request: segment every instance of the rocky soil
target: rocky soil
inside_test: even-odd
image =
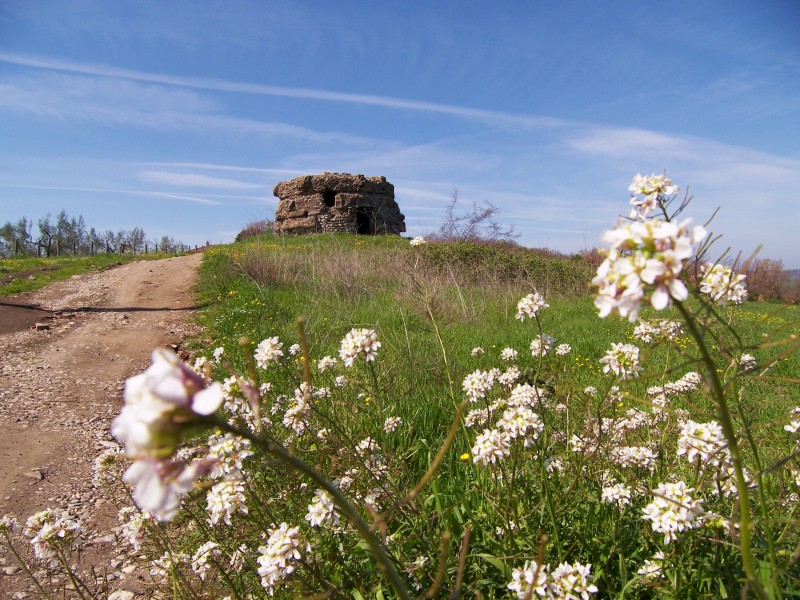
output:
[[[103,589],[100,596],[120,600],[150,597],[153,591],[147,573],[130,562],[129,547],[118,539],[117,506],[106,490],[92,483],[94,458],[117,443],[109,435],[109,424],[121,407],[124,379],[140,372],[149,364],[151,350],[158,345],[177,345],[197,329],[190,319],[195,308],[191,292],[201,254],[154,261],[141,261],[57,283],[35,293],[18,296],[0,303],[0,323],[28,325],[19,305],[27,305],[26,317],[34,307],[39,325],[13,332],[0,332],[0,459],[5,467],[0,470],[0,514],[15,516],[21,521],[45,507],[65,510],[84,524],[84,547],[78,568],[88,574],[93,569]],[[8,551],[0,554],[0,598],[36,598],[40,596]],[[64,585],[56,580],[57,597],[62,597]]]

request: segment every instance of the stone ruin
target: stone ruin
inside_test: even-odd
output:
[[[275,233],[299,234],[343,232],[368,235],[387,234],[399,234],[406,231],[404,216],[394,198],[394,186],[382,176],[369,177],[339,173],[326,173],[318,175],[307,175],[277,184],[272,192],[279,199],[275,217]]]

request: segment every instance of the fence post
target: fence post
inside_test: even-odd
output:
[[[56,242],[56,256],[59,257],[60,257],[60,240],[57,239]]]
[[[14,243],[14,253],[15,255],[19,254],[19,239],[17,238],[15,238]]]
[[[93,239],[90,243],[90,256],[94,256],[94,242]]]

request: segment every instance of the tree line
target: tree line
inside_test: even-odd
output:
[[[168,236],[148,239],[143,229],[138,227],[128,230],[121,229],[115,232],[111,230],[100,231],[92,227],[87,227],[83,216],[71,217],[63,210],[53,219],[50,213],[36,221],[23,217],[15,222],[7,221],[0,229],[0,256],[39,256],[92,255],[100,253],[133,253],[152,252],[173,253],[181,251],[188,246]]]

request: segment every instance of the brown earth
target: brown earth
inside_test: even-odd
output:
[[[66,510],[85,524],[86,549],[80,565],[105,572],[109,590],[124,590],[121,597],[144,594],[147,589],[132,570],[124,572],[126,550],[117,538],[116,506],[92,480],[94,459],[105,449],[117,446],[108,433],[110,422],[122,406],[121,391],[126,378],[142,371],[149,363],[151,349],[160,345],[179,344],[188,335],[197,331],[190,318],[196,308],[191,292],[202,255],[197,254],[154,261],[142,261],[52,284],[39,292],[1,299],[0,308],[0,456],[5,468],[0,471],[0,514],[15,516],[21,521],[45,507]],[[0,598],[38,597],[15,564],[9,553],[0,556]],[[47,329],[32,328],[38,322]]]

